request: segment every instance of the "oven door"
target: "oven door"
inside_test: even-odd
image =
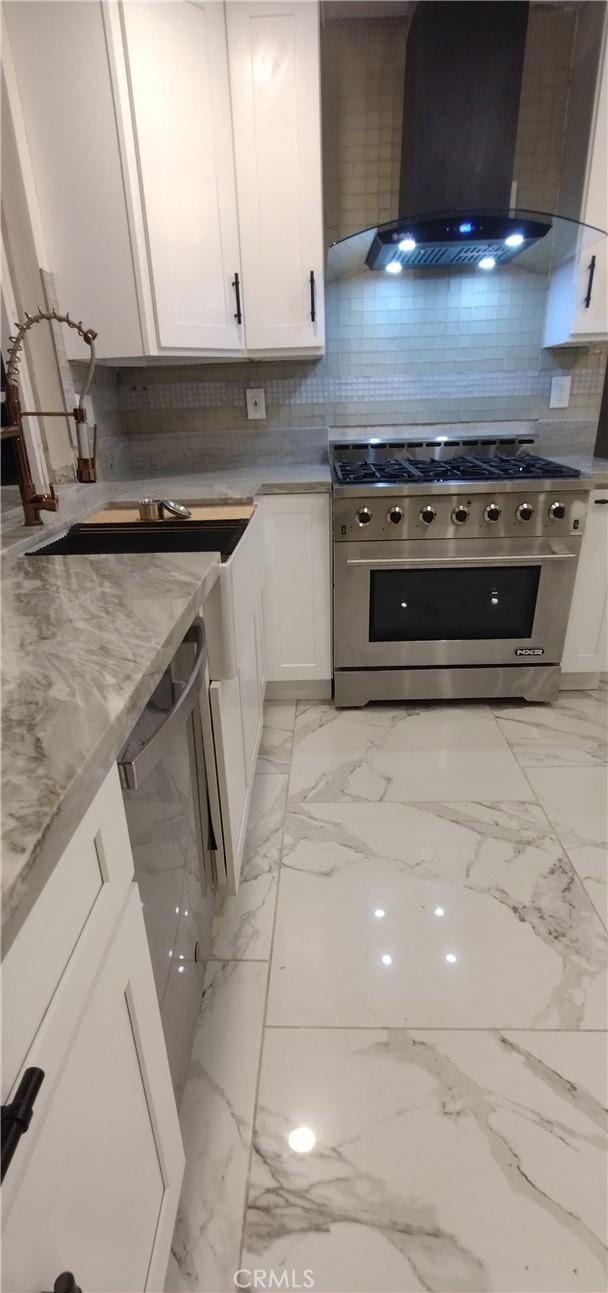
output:
[[[334,635],[336,668],[431,667],[454,665],[514,664],[539,657],[538,663],[560,663],[576,569],[579,541],[508,540],[480,545],[473,540],[338,543],[334,544]]]

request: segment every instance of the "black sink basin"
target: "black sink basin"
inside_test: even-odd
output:
[[[29,553],[30,556],[93,554],[172,552],[220,552],[222,561],[227,560],[236,547],[249,522],[245,519],[221,521],[131,522],[75,525],[59,538]]]

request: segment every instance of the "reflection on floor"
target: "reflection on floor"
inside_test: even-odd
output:
[[[328,704],[270,704],[256,781],[242,887],[220,910],[182,1117],[188,1164],[166,1288],[225,1293],[239,1287],[312,1287],[319,1293],[408,1290],[522,1293],[597,1293],[606,1288],[606,963],[608,912],[606,866],[608,686],[593,692],[565,693],[554,707],[517,704],[426,706],[337,711]]]

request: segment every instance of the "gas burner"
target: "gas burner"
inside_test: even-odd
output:
[[[508,455],[498,454],[491,456],[466,455],[441,458],[423,458],[397,457],[372,461],[365,459],[355,462],[337,457],[333,461],[336,482],[343,485],[428,483],[457,482],[561,479],[581,477],[577,469],[526,453]]]

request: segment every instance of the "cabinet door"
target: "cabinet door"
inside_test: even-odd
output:
[[[579,339],[598,340],[608,335],[608,239],[604,234],[588,245],[586,239],[584,248],[579,253],[574,274],[573,289],[574,295],[572,312],[571,331],[573,340]]]
[[[608,489],[592,492],[577,572],[562,662],[562,673],[596,673],[608,670]]]
[[[320,120],[319,7],[311,0],[243,0],[226,5],[245,307],[247,351],[303,350],[319,354],[324,347],[323,251]]]
[[[51,1288],[60,1271],[72,1270],[85,1293],[124,1293],[162,1289],[183,1171],[184,1157],[137,887],[133,885],[121,922],[101,964],[83,941],[66,972],[28,1055],[26,1064],[41,1067],[45,1074],[30,1129],[18,1147],[3,1187],[3,1287],[13,1293],[35,1293]]]
[[[263,501],[265,529],[267,574],[264,592],[264,638],[267,681],[328,680],[332,675],[331,644],[331,604],[329,496],[325,494],[266,496]]]
[[[243,329],[236,317],[235,273],[240,271],[230,98],[224,12],[223,5],[211,0],[201,3],[182,2],[164,3],[127,0],[122,7],[128,75],[130,84],[159,348],[242,351]]]
[[[142,355],[144,349],[136,283],[102,7],[100,3],[75,3],[71,0],[34,0],[30,3],[3,6],[15,69],[27,144],[48,260],[42,267],[53,272],[60,308],[97,331],[96,351],[99,358]],[[88,361],[88,349],[71,329],[62,330],[68,358]],[[31,312],[37,304],[36,299],[24,302]]]

